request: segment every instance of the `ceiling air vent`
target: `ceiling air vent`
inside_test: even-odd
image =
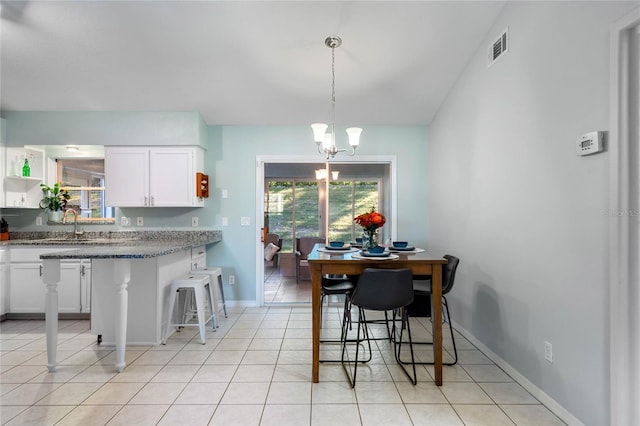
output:
[[[503,31],[503,32],[495,41],[488,46],[488,61],[487,66],[490,67],[494,63],[508,51],[508,28]]]

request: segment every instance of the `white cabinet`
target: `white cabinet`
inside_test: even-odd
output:
[[[39,208],[39,203],[42,197],[42,191],[40,185],[43,181],[44,175],[44,155],[43,151],[36,149],[24,147],[7,147],[5,152],[6,160],[6,171],[3,175],[4,203],[4,207]],[[26,177],[22,175],[22,168],[26,157],[28,161],[30,169],[30,176]]]
[[[203,172],[204,166],[204,154],[201,147],[105,147],[105,188],[106,204],[113,207],[200,207],[204,205],[204,200],[196,196],[196,172]]]
[[[10,254],[11,260],[9,267],[9,313],[44,313],[45,309],[46,287],[42,279],[42,262],[39,258],[40,254],[50,251],[61,251],[60,248],[37,249],[25,248],[11,248]],[[59,313],[82,313],[81,292],[81,262],[77,260],[61,261],[61,272],[60,281],[57,288],[59,309]]]

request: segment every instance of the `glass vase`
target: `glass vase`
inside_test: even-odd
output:
[[[376,247],[378,244],[378,233],[377,229],[375,230],[365,230],[363,234],[363,241],[362,250],[366,250],[371,247]]]

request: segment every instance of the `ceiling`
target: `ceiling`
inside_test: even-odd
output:
[[[343,38],[343,46],[335,50],[336,96],[336,123],[355,125],[429,124],[465,66],[487,35],[505,2],[465,1],[282,1],[1,1],[0,108],[4,111],[199,111],[209,125],[297,125],[330,120],[331,70],[331,50],[324,45],[325,37],[335,34]]]

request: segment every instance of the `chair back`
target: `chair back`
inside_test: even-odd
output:
[[[459,262],[459,258],[452,255],[446,255],[442,256],[449,261],[447,264],[443,266],[442,281],[442,295],[449,293],[453,287],[455,279],[456,272]]]
[[[271,243],[277,246],[281,249],[282,249],[282,240],[277,233],[267,233],[265,239],[264,243],[266,247],[269,243]]]
[[[312,251],[315,244],[322,243],[326,242],[324,238],[316,237],[301,237],[296,239],[296,249],[300,254],[299,259],[307,259],[308,255]]]
[[[367,268],[361,274],[354,292],[351,298],[351,302],[355,305],[367,309],[381,311],[390,310],[406,306],[410,304],[414,298],[412,270],[408,269],[381,269]]]

